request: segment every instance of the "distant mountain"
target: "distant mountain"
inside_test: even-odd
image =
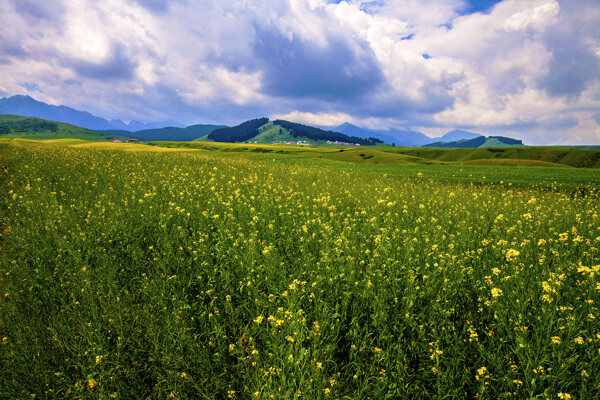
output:
[[[440,141],[424,145],[423,147],[453,148],[470,148],[493,147],[520,147],[524,146],[521,140],[499,136],[493,136],[487,137],[483,136],[479,136],[473,139],[463,139],[452,142],[442,142]]]
[[[157,123],[145,124],[136,121],[132,121],[128,124],[118,120],[113,120],[109,121],[103,118],[95,116],[90,113],[85,111],[81,111],[65,106],[56,106],[47,104],[36,100],[29,96],[17,95],[0,99],[0,114],[15,114],[25,116],[36,117],[54,121],[67,123],[92,130],[120,130],[135,131],[143,129],[156,128],[163,127],[170,124],[166,123]]]
[[[233,127],[228,128],[218,129],[209,134],[207,138],[214,141],[221,142],[245,142],[247,141],[259,143],[298,143],[323,144],[329,142],[339,142],[364,145],[374,145],[378,143],[384,143],[379,138],[366,138],[355,136],[350,136],[342,133],[322,129],[315,127],[282,120],[271,121],[267,118],[260,118],[258,119],[250,120]]]
[[[432,141],[447,142],[452,142],[467,139],[474,139],[478,137],[483,135],[476,133],[471,132],[462,130],[454,130],[449,132],[448,132],[442,136],[437,138],[433,138]]]
[[[333,130],[350,136],[354,136],[362,138],[367,138],[372,137],[377,138],[388,144],[392,144],[395,140],[387,131],[373,130],[364,128],[354,125],[350,123],[343,123],[343,124],[333,128]]]
[[[125,136],[137,139],[141,141],[192,141],[211,133],[217,129],[227,128],[223,125],[204,125],[198,124],[196,125],[192,125],[185,128],[175,127],[167,127],[155,129],[147,129],[134,132],[130,132],[123,130],[101,130],[101,133]]]
[[[345,134],[365,138],[372,137],[377,138],[388,144],[394,144],[397,146],[421,146],[435,140],[418,131],[406,130],[375,130],[363,128],[349,123],[345,123],[334,128],[334,130]]]
[[[114,129],[130,131],[131,132],[137,132],[142,130],[159,129],[165,127],[169,127],[184,128],[184,126],[180,124],[173,120],[158,122],[144,123],[137,121],[133,120],[128,123],[124,123],[123,121],[114,119],[109,121],[114,128]]]
[[[364,128],[348,123],[337,126],[334,130],[350,135],[361,137],[375,137],[389,144],[394,144],[397,146],[423,146],[427,145],[431,147],[452,147],[456,146],[456,142],[475,139],[484,135],[463,130],[456,129],[448,132],[442,136],[432,138],[418,131],[410,130],[376,130]],[[478,141],[464,144],[464,146],[471,146],[478,147],[479,145],[475,146]],[[451,143],[449,146],[441,145],[446,143]]]

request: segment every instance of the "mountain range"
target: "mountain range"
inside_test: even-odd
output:
[[[10,114],[41,118],[52,121],[71,124],[80,127],[100,132],[106,135],[134,138],[143,141],[174,141],[213,140],[217,137],[224,137],[231,133],[225,125],[204,125],[200,124],[184,127],[173,121],[167,122],[144,123],[135,121],[127,123],[120,120],[108,120],[90,113],[62,105],[58,106],[46,104],[28,96],[16,95],[11,97],[0,98],[0,114]],[[399,146],[460,147],[464,146],[474,146],[475,142],[467,142],[484,136],[480,134],[462,130],[453,130],[440,137],[430,137],[421,132],[409,129],[399,129],[377,130],[360,127],[347,122],[333,128],[325,127],[317,128],[285,121],[263,121],[257,128],[259,132],[254,136],[254,131],[245,133],[251,140],[258,143],[293,142],[300,140],[307,140],[312,136],[320,138],[312,140],[318,142],[334,141],[362,144],[384,143]],[[520,145],[510,140],[506,142],[491,136],[486,145]],[[235,136],[240,132],[239,127],[252,121],[248,121],[232,128]],[[221,135],[210,137],[215,130],[219,130]]]
[[[120,120],[108,120],[85,111],[80,111],[63,105],[57,106],[47,104],[36,100],[29,96],[19,95],[6,98],[0,98],[0,114],[10,114],[42,118],[48,120],[66,123],[92,130],[121,130],[133,132],[145,129],[160,128],[170,125],[181,126],[174,121],[151,123],[147,124],[136,121],[130,121],[128,124]]]
[[[393,144],[397,146],[422,146],[437,142],[452,142],[460,140],[473,139],[483,135],[462,130],[453,130],[440,137],[431,138],[420,132],[406,129],[394,130],[376,130],[364,128],[348,123],[345,123],[332,129],[345,134],[366,138],[371,137],[378,138],[386,143]]]

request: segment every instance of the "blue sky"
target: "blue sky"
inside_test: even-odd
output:
[[[463,11],[460,13],[464,14],[468,14],[476,12],[488,12],[492,9],[495,4],[502,2],[499,0],[472,0],[464,2],[466,3]]]
[[[251,0],[232,0],[225,2],[196,2],[189,0],[135,0],[77,1],[6,0],[0,3],[0,23],[4,27],[0,40],[0,96],[26,94],[52,104],[63,104],[109,118],[148,121],[175,120],[184,123],[235,123],[262,116],[332,127],[345,122],[376,129],[414,129],[432,136],[457,128],[522,138],[527,144],[600,143],[600,3],[595,0],[514,0],[492,1],[441,0]]]

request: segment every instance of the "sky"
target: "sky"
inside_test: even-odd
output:
[[[435,136],[456,128],[523,139],[526,144],[600,144],[600,3],[596,0],[372,0],[368,1],[286,0],[100,0],[0,0],[0,98],[23,93],[50,104],[71,106],[110,119],[150,121],[177,121],[183,124],[204,123],[233,124],[263,116],[322,126],[334,126],[347,122],[372,129],[413,129]]]

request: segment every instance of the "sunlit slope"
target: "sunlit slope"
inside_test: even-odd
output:
[[[0,137],[0,143],[6,143],[19,144],[31,146],[61,145],[66,147],[81,148],[100,150],[116,150],[127,151],[150,152],[170,152],[193,151],[193,149],[160,147],[158,146],[149,146],[142,143],[117,143],[110,141],[89,140],[74,138],[66,138],[39,140],[27,136],[19,137]]]
[[[293,141],[296,142],[304,140],[306,141],[310,141],[310,139],[302,137],[296,137],[292,136],[290,132],[286,129],[280,126],[276,125],[271,121],[259,128],[259,134],[250,140],[252,142],[256,142],[260,144],[267,144],[289,142]]]
[[[500,148],[451,149],[433,148],[418,148],[406,147],[398,148],[387,146],[378,149],[398,154],[407,155],[430,160],[457,163],[470,163],[477,160],[481,163],[487,162],[491,165],[500,165],[499,160],[503,160],[505,164],[524,165],[530,165],[534,160],[540,166],[551,164],[575,167],[600,168],[600,150],[568,148],[564,147],[534,147]]]
[[[451,148],[447,149],[439,148],[381,146],[373,147],[351,147],[347,146],[329,147],[308,147],[288,145],[242,144],[237,143],[165,142],[152,142],[148,144],[164,147],[195,148],[215,151],[240,152],[250,152],[292,154],[358,163],[393,164],[444,164],[506,166],[570,167],[585,168],[600,168],[600,150],[553,147],[490,148],[461,149]],[[275,128],[265,129],[265,135],[269,134]]]
[[[94,131],[66,123],[51,121],[35,117],[26,117],[17,115],[3,114],[0,117],[0,137],[20,137],[36,139],[51,139],[72,138],[90,140],[108,140],[116,138],[117,136],[99,133]]]

